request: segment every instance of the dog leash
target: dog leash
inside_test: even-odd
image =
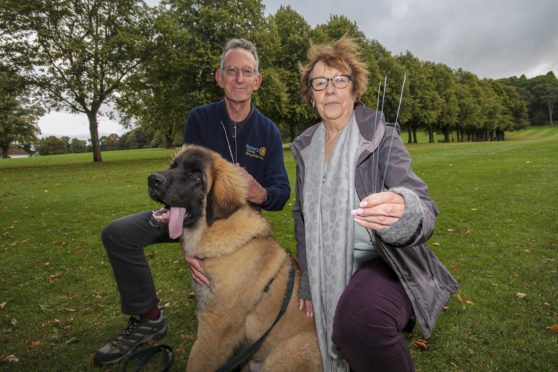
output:
[[[232,370],[238,366],[250,356],[259,347],[266,337],[285,312],[288,306],[293,291],[295,275],[295,269],[292,262],[290,255],[288,255],[290,265],[289,280],[287,284],[287,289],[283,301],[282,305],[278,314],[274,322],[264,334],[253,344],[242,352],[242,353],[231,359],[224,365],[215,372],[228,372]]]
[[[133,372],[137,372],[146,365],[150,358],[156,354],[156,353],[161,352],[162,354],[163,368],[162,372],[167,372],[172,365],[174,361],[175,357],[173,349],[169,345],[163,344],[153,346],[151,347],[145,348],[136,352],[128,358],[125,362],[122,367],[121,372],[125,372],[127,367],[128,363],[134,359],[139,358],[143,356],[143,359],[133,368]],[[170,354],[170,360],[169,357],[169,352]]]

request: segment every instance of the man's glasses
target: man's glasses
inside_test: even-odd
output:
[[[249,66],[245,66],[241,68],[238,67],[233,65],[227,65],[223,67],[222,71],[224,71],[227,76],[236,76],[240,70],[242,73],[243,77],[248,78],[249,78],[257,74],[257,71],[253,68]]]
[[[327,86],[330,80],[334,87],[339,89],[343,89],[347,87],[352,78],[350,75],[337,75],[330,78],[321,77],[317,77],[310,79],[310,85],[314,91],[320,91],[326,89]]]

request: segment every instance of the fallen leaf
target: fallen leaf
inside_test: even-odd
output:
[[[20,361],[19,360],[14,354],[11,354],[7,356],[2,358],[2,360],[8,362],[12,362],[16,363]]]
[[[522,298],[526,297],[526,295],[527,294],[518,292],[517,294],[516,292],[516,296],[521,299]]]
[[[550,327],[545,328],[548,330],[550,330],[548,331],[555,333],[553,332],[558,332],[558,324],[555,324]]]
[[[458,294],[456,295],[459,302],[463,303],[463,300],[461,296],[459,295],[461,294]]]
[[[79,339],[77,337],[73,337],[69,339],[64,343],[67,344],[71,344],[79,342]]]
[[[6,307],[7,302],[4,302],[0,304],[0,310],[4,309],[5,305]]]
[[[422,349],[426,350],[428,347],[428,341],[420,339],[413,341],[414,345]]]
[[[473,305],[474,303],[472,301],[468,300],[466,300],[466,303],[470,305]]]
[[[55,318],[53,321],[54,324],[58,325],[62,322],[60,320]]]
[[[436,246],[440,246],[440,243],[434,242],[436,243],[432,243],[432,245]]]
[[[454,232],[454,229],[448,228],[447,231],[450,232]]]
[[[55,278],[62,276],[62,273],[57,273],[55,274],[51,275],[48,277],[52,279]]]
[[[452,268],[457,271],[461,270],[458,268],[460,267],[458,267],[454,265],[453,264]]]
[[[488,278],[492,278],[495,276],[488,274],[486,274],[486,277]]]
[[[74,312],[77,310],[73,309],[64,307],[63,310],[65,312]]]
[[[146,257],[150,258],[154,256],[156,254],[154,253],[156,252],[152,251],[149,253],[145,254]]]
[[[32,342],[29,347],[32,349],[37,348],[39,348],[41,345],[41,341],[34,341],[36,342]]]

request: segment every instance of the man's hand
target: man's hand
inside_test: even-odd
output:
[[[399,219],[405,210],[404,198],[399,194],[391,192],[382,192],[380,193],[371,194],[363,199],[360,203],[360,208],[352,211],[355,221],[364,227],[379,230],[388,227]]]
[[[209,278],[206,273],[201,266],[201,261],[205,257],[200,257],[198,258],[187,255],[184,251],[184,244],[181,240],[181,245],[185,261],[189,268],[191,272],[192,276],[195,281],[201,285],[209,286],[210,282]]]
[[[248,190],[247,200],[255,204],[262,205],[267,195],[267,191],[243,168],[236,162],[236,165],[242,172],[245,178]]]

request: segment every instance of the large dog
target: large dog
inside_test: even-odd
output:
[[[288,253],[271,236],[271,227],[267,220],[247,203],[245,182],[240,170],[216,153],[199,146],[187,146],[175,155],[169,169],[151,174],[148,180],[150,197],[166,206],[158,213],[154,214],[154,220],[168,222],[170,237],[181,238],[184,254],[202,258],[202,266],[210,278],[209,288],[194,282],[197,305],[198,332],[188,360],[187,371],[207,372],[216,370],[227,362],[236,349],[251,346],[273,323],[281,307],[287,290],[291,268],[296,267],[293,293],[284,314],[272,329],[261,345],[250,357],[250,363],[244,363],[244,370],[279,371],[323,371],[313,318],[308,318],[298,308],[297,293],[300,281],[300,271]]]

